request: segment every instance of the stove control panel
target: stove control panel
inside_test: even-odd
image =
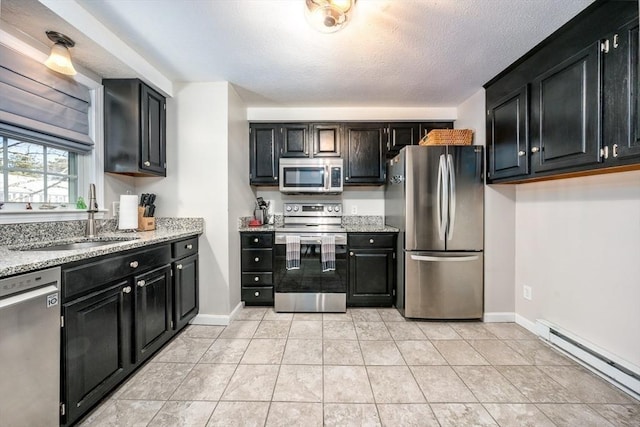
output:
[[[283,210],[284,216],[320,217],[333,217],[342,216],[342,203],[284,203],[284,208]]]

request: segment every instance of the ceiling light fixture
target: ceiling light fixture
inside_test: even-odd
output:
[[[350,20],[355,4],[357,0],[306,0],[306,16],[311,25],[317,30],[324,33],[330,33],[335,32],[344,27]]]
[[[74,41],[65,35],[54,31],[46,31],[46,34],[50,40],[54,42],[54,44],[51,49],[51,52],[44,64],[49,68],[57,72],[67,75],[76,75],[77,73],[72,64],[69,49],[75,45]]]

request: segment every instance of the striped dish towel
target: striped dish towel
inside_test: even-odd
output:
[[[286,235],[286,269],[289,270],[300,269],[300,236],[294,235]]]
[[[335,258],[335,236],[331,235],[326,236],[322,236],[321,245],[321,253],[322,271],[325,272],[331,271],[335,271],[336,267]]]

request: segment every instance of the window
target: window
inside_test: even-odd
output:
[[[78,170],[79,154],[62,149],[50,147],[44,144],[29,142],[0,134],[0,202],[69,204],[77,201],[78,189]]]

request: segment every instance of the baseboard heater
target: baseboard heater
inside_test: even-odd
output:
[[[598,348],[592,344],[585,341],[547,321],[538,319],[536,325],[540,336],[595,370],[603,376],[619,387],[628,391],[637,396],[640,396],[640,368],[632,366],[631,364],[620,361],[616,361],[614,356],[608,355],[606,351]]]

